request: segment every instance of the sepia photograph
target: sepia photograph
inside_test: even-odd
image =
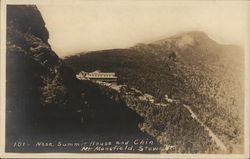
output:
[[[125,157],[131,154],[137,157],[173,157],[186,154],[196,157],[200,155],[215,155],[215,157],[235,155],[239,158],[247,158],[249,151],[249,93],[249,5],[248,1],[212,1],[115,0],[75,0],[61,1],[57,0],[47,1],[13,1],[3,0],[1,4],[1,134],[2,152],[5,156],[16,154],[18,158],[23,155],[34,154],[58,154],[62,156],[69,154],[76,154],[82,157],[90,157],[95,154],[112,155],[119,157]]]

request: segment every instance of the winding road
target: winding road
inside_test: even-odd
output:
[[[212,130],[205,125],[197,116],[192,110],[190,107],[184,104],[183,106],[191,113],[192,118],[199,122],[203,128],[204,127],[209,133],[209,136],[213,138],[211,139],[219,146],[221,150],[226,152],[227,151],[228,151],[226,147],[222,141],[214,134]]]

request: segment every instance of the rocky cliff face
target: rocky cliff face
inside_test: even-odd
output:
[[[40,113],[44,113],[48,117],[55,118],[64,118],[62,114],[68,114],[72,113],[81,107],[84,107],[83,103],[83,99],[81,99],[79,87],[77,87],[77,83],[79,83],[75,78],[71,70],[64,66],[63,62],[62,62],[51,48],[48,42],[49,35],[40,13],[35,6],[8,6],[7,21],[7,90],[7,99],[10,111],[10,114],[19,109],[27,113],[27,121],[32,120],[39,120]]]
[[[7,8],[7,48],[6,61],[7,65],[6,98],[6,117],[7,127],[6,132],[7,136],[6,141],[6,151],[11,152],[46,152],[44,151],[55,152],[63,151],[72,152],[80,152],[73,148],[56,148],[48,150],[43,147],[36,148],[34,147],[27,147],[16,149],[12,146],[16,140],[20,140],[32,142],[37,142],[35,140],[56,142],[57,140],[64,141],[77,141],[81,140],[108,141],[120,139],[127,139],[127,137],[148,138],[155,140],[139,130],[138,125],[143,119],[124,104],[108,97],[101,93],[101,89],[97,85],[90,82],[83,82],[76,79],[73,71],[67,67],[51,48],[48,42],[49,34],[45,26],[45,24],[39,11],[36,6],[10,5]]]

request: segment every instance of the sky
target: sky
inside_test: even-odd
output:
[[[43,4],[37,5],[43,17],[50,35],[49,40],[53,50],[61,57],[66,56],[85,51],[90,51],[117,48],[125,48],[130,47],[138,43],[146,43],[162,39],[175,34],[186,31],[191,31],[196,30],[205,32],[211,38],[219,43],[244,45],[246,36],[246,32],[249,27],[248,20],[249,7],[246,3],[233,1],[168,1],[158,0],[154,1],[148,0],[139,0],[135,1],[129,0],[113,0],[93,1],[88,0],[84,1],[77,1],[74,3],[63,3]]]

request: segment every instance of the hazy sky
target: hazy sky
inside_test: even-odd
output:
[[[105,49],[116,48],[123,48],[132,46],[137,43],[144,42],[149,42],[173,35],[179,32],[195,30],[204,31],[213,39],[221,43],[226,43],[243,44],[246,36],[246,32],[248,25],[247,13],[249,5],[245,3],[225,1],[226,2],[210,1],[192,1],[145,1],[141,0],[135,1],[120,1],[104,0],[106,1],[85,1],[68,4],[38,5],[50,34],[49,41],[54,51],[60,56],[65,56],[74,53],[85,51]]]

